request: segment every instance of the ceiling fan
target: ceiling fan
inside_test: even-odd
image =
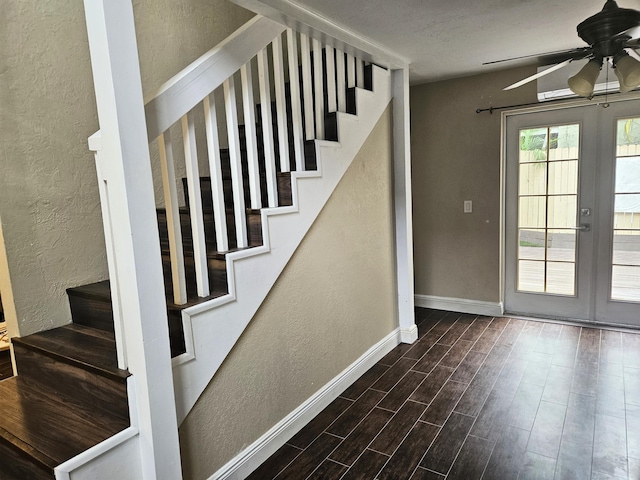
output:
[[[575,75],[568,79],[569,88],[576,94],[583,97],[592,97],[594,86],[604,61],[611,63],[618,78],[621,92],[628,92],[640,86],[640,61],[628,54],[635,54],[635,50],[640,48],[640,39],[633,36],[640,33],[640,11],[619,7],[614,0],[607,0],[602,10],[577,25],[577,34],[590,46],[543,54],[519,57],[484,63],[484,65],[504,62],[519,59],[537,57],[541,65],[552,65],[551,67],[504,88],[504,90],[514,89],[559,69],[574,61],[588,59],[586,65]]]

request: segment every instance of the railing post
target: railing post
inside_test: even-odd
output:
[[[126,349],[126,362],[135,384],[135,402],[132,418],[139,431],[143,479],[181,479],[180,456],[162,267],[141,82],[131,0],[84,0],[98,114],[100,123],[103,161],[101,175],[104,180],[111,225],[116,278],[111,278],[112,294],[117,296],[123,316],[124,342],[117,347]]]
[[[414,299],[414,286],[412,212],[410,136],[409,95],[409,73],[408,68],[392,70],[393,118],[394,164],[394,195],[397,279],[399,324],[401,331],[401,340],[405,343],[412,343],[417,340],[418,332],[415,322]]]

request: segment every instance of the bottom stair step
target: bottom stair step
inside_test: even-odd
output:
[[[41,467],[37,465],[22,453],[6,444],[0,441],[0,475],[3,480],[50,480],[54,478],[52,473],[48,467]]]
[[[16,361],[17,374],[23,379],[27,378],[52,389],[60,396],[67,397],[69,406],[91,405],[97,413],[116,416],[128,423],[129,418],[126,380],[129,375],[127,371],[117,368],[116,347],[113,333],[74,324],[70,324],[62,327],[12,340]]]
[[[0,398],[2,398],[2,415],[0,415],[0,444],[3,451],[12,450],[19,462],[15,463],[0,457],[1,471],[9,470],[32,472],[42,471],[44,476],[24,476],[16,478],[53,478],[53,469],[58,465],[112,436],[128,427],[130,423],[116,417],[103,415],[96,411],[91,405],[70,407],[69,402],[56,391],[30,379],[18,376],[0,382]]]

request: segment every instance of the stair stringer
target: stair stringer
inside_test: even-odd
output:
[[[392,99],[390,72],[373,65],[373,92],[356,88],[357,116],[338,112],[337,117],[339,142],[316,141],[317,171],[292,172],[292,207],[262,208],[263,246],[230,253],[226,256],[229,294],[183,310],[182,314],[187,352],[174,359],[174,386],[178,424],[182,423],[257,311],[298,246],[315,220]]]

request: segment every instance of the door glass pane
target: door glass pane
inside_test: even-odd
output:
[[[518,263],[517,286],[518,291],[575,295],[576,255],[576,235],[578,182],[579,124],[572,124],[542,128],[524,129],[520,131],[518,211]]]
[[[617,139],[616,152],[613,233],[611,299],[640,302],[640,118],[620,119],[617,124]]]
[[[534,129],[520,130],[520,144],[519,161],[520,163],[546,161],[547,159],[548,145],[547,146],[548,128],[538,128]]]
[[[633,265],[640,266],[640,230],[619,230],[614,234],[613,245],[613,263],[619,265]]]
[[[559,229],[555,230],[548,230],[548,236],[547,259],[552,261],[575,262],[577,232],[572,229]]]
[[[577,210],[577,195],[563,195],[561,196],[552,196],[548,197],[548,218],[547,225],[549,228],[572,227],[576,226]]]
[[[540,260],[545,260],[545,229],[538,230],[532,229],[519,229],[519,259]]]
[[[577,174],[578,162],[577,160],[568,160],[555,162],[549,164],[549,179],[548,190],[549,194],[577,194],[578,188],[578,178]]]
[[[573,295],[575,288],[575,263],[571,262],[547,262],[547,287],[546,292],[564,295]]]
[[[636,302],[640,301],[640,266],[629,266],[613,265],[612,276],[612,299],[630,301]]]
[[[546,227],[546,196],[536,196],[534,197],[521,197],[519,201],[519,227]]]
[[[518,264],[518,291],[538,292],[542,293],[545,292],[545,261],[533,261],[521,260]]]
[[[550,161],[578,159],[579,135],[579,125],[576,124],[551,127],[549,129],[549,136],[550,140],[549,145],[549,152],[548,157]]]
[[[546,162],[539,162],[537,163],[533,163],[521,164],[520,169],[519,190],[521,195],[544,195],[546,191],[547,180],[546,176],[547,172],[546,166]]]

